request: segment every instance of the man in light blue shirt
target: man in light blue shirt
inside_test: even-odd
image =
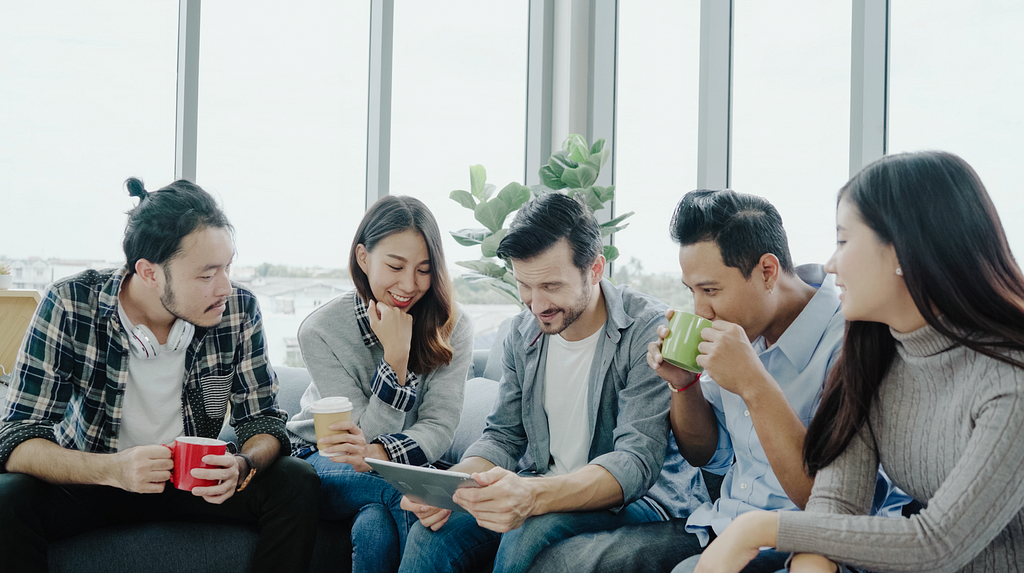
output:
[[[539,555],[531,571],[675,571],[691,571],[702,549],[739,514],[751,510],[798,510],[807,502],[814,480],[803,470],[802,449],[806,428],[817,408],[824,382],[840,348],[845,324],[833,277],[826,278],[820,265],[793,266],[781,218],[775,208],[763,198],[726,191],[693,191],[680,200],[671,225],[672,238],[680,245],[679,258],[683,284],[693,292],[696,313],[714,322],[704,332],[697,363],[705,369],[700,377],[661,360],[661,343],[669,333],[666,327],[659,328],[659,340],[650,344],[647,362],[672,388],[670,422],[680,453],[690,464],[724,476],[720,497],[713,503],[705,503],[687,519],[637,525],[599,534],[586,534],[554,545]],[[787,555],[766,549],[743,570],[750,573],[783,569]],[[887,485],[881,486],[882,498],[888,493]]]

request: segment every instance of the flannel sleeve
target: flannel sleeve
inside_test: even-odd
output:
[[[382,402],[397,411],[407,413],[414,409],[417,397],[417,384],[418,378],[415,373],[408,372],[405,386],[399,385],[397,375],[391,366],[382,358],[379,363],[371,384],[371,392]]]
[[[371,443],[380,443],[384,448],[390,461],[415,466],[427,466],[429,463],[426,456],[416,441],[404,434],[398,433],[394,434],[381,434]]]
[[[278,380],[269,361],[262,328],[262,316],[255,296],[249,295],[243,298],[248,319],[244,321],[239,334],[240,342],[236,352],[237,368],[232,393],[233,406],[231,423],[235,428],[240,446],[257,434],[267,434],[277,438],[281,445],[280,455],[289,455],[292,446],[285,428],[287,414],[277,403]]]
[[[70,378],[74,362],[73,337],[69,327],[73,318],[51,288],[36,310],[17,356],[10,386],[0,422],[0,471],[4,471],[10,455],[17,446],[30,439],[41,438],[57,443],[53,426],[62,419],[72,393]]]

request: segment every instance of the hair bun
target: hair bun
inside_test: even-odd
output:
[[[140,202],[148,197],[149,193],[145,190],[143,182],[139,179],[134,177],[131,177],[125,181],[130,196],[140,198]]]

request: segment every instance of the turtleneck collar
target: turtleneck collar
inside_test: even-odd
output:
[[[951,339],[941,334],[930,325],[926,325],[911,332],[901,333],[890,327],[890,333],[899,344],[900,352],[916,357],[925,357],[935,355],[953,348],[957,343]]]

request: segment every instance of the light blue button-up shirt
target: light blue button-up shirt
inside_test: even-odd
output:
[[[697,535],[703,546],[709,542],[708,526],[719,534],[741,513],[753,510],[798,510],[797,506],[789,499],[771,468],[767,457],[756,434],[749,412],[744,402],[738,395],[722,389],[708,375],[702,375],[700,383],[705,396],[713,408],[719,423],[719,439],[716,452],[704,469],[717,474],[725,474],[720,497],[714,504],[706,503],[694,511],[687,521],[686,530]],[[771,348],[767,348],[763,336],[754,341],[753,346],[769,374],[775,379],[805,426],[809,424],[820,401],[823,383],[841,347],[845,324],[833,276],[829,275],[800,314]]]
[[[747,406],[739,396],[721,388],[708,375],[701,375],[701,385],[704,395],[713,408],[719,423],[719,440],[715,454],[704,469],[717,474],[725,473],[720,498],[713,504],[705,503],[693,512],[687,521],[686,530],[698,536],[702,545],[707,545],[709,539],[708,526],[718,535],[741,513],[754,510],[800,510],[788,497],[771,468],[766,454],[756,434]],[[809,424],[820,402],[825,379],[841,349],[845,325],[833,275],[828,275],[800,314],[771,348],[767,348],[763,336],[754,341],[753,346],[768,373],[776,380],[805,427]],[[899,515],[900,508],[911,499],[893,486],[881,472],[876,495],[875,513],[881,515]]]

